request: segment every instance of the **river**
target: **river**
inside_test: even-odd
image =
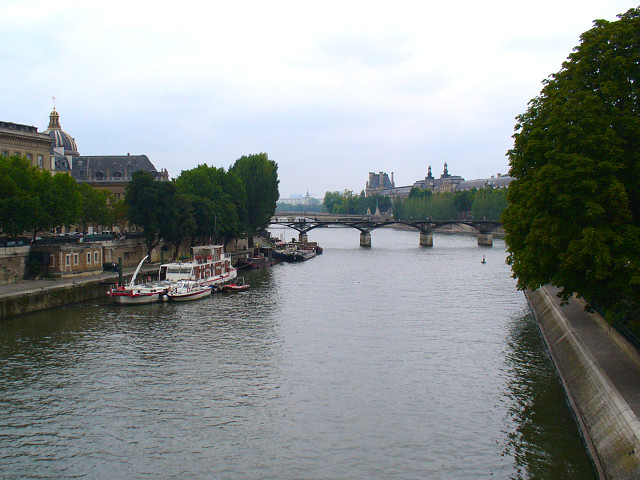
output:
[[[0,478],[346,479],[592,479],[596,478],[551,362],[523,294],[517,291],[506,262],[504,241],[496,239],[492,248],[478,248],[475,236],[434,234],[434,248],[419,248],[419,233],[384,229],[372,232],[372,249],[360,248],[358,230],[334,228],[311,230],[308,238],[324,246],[324,254],[302,264],[281,264],[263,271],[243,273],[252,290],[237,294],[217,294],[197,302],[118,307],[103,300],[25,316],[0,322]],[[290,240],[296,231],[272,230]]]

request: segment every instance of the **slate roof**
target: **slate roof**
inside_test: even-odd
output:
[[[146,155],[122,155],[120,156],[79,156],[74,158],[71,173],[74,179],[81,182],[97,182],[101,181],[110,182],[126,182],[130,181],[133,173],[139,170],[144,170],[152,173],[157,178],[159,174],[155,167]]]
[[[475,188],[479,189],[484,188],[504,188],[508,186],[515,178],[507,175],[502,175],[502,176],[464,181],[457,185],[456,190],[469,190]]]

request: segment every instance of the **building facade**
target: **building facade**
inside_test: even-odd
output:
[[[126,187],[135,171],[142,170],[150,172],[155,179],[161,181],[169,181],[169,175],[166,169],[158,171],[146,155],[132,155],[128,154],[119,156],[78,156],[73,159],[71,174],[78,183],[87,183],[93,187],[109,190],[116,199],[124,199]]]
[[[366,196],[375,195],[379,195],[391,197],[407,197],[413,187],[428,190],[435,192],[448,192],[455,191],[460,183],[464,182],[464,177],[449,174],[447,164],[445,161],[443,173],[436,179],[432,174],[431,166],[429,164],[427,176],[423,179],[416,181],[413,185],[396,187],[393,178],[393,171],[390,180],[386,173],[382,172],[376,174],[372,172],[369,173],[369,180],[366,185],[365,192]]]
[[[381,195],[385,191],[395,188],[395,184],[393,178],[393,171],[391,174],[391,178],[389,178],[388,174],[384,172],[375,173],[373,172],[369,172],[369,179],[366,184],[365,191],[365,196],[377,195]]]
[[[462,177],[449,174],[447,164],[445,161],[443,173],[437,178],[433,177],[431,167],[429,164],[427,175],[424,180],[419,180],[414,183],[412,187],[428,190],[435,192],[449,192],[454,191],[459,184],[465,180]]]
[[[38,132],[36,127],[9,122],[0,121],[0,154],[7,157],[17,155],[27,158],[32,166],[37,166],[49,171],[54,170],[55,164],[52,155],[52,138],[47,134]]]

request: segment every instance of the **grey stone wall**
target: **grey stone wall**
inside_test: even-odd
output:
[[[0,248],[0,285],[4,285],[18,283],[24,279],[26,271],[26,265],[28,258],[30,248],[28,245],[23,247],[12,247]]]
[[[640,449],[640,422],[625,400],[605,374],[566,319],[544,287],[532,292],[526,292],[528,298],[564,386],[570,403],[573,409],[595,464],[603,478],[615,480],[640,478],[640,465],[638,453]],[[602,334],[607,335],[606,329],[602,329]]]

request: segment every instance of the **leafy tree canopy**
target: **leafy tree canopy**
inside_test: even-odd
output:
[[[246,196],[246,223],[248,231],[250,245],[252,245],[253,235],[268,226],[276,209],[276,203],[279,197],[278,186],[279,182],[277,172],[278,167],[276,162],[269,159],[267,153],[261,153],[240,157],[229,170],[239,178],[244,185]]]
[[[175,185],[171,182],[157,182],[149,172],[141,170],[133,173],[132,178],[126,189],[125,199],[129,221],[143,228],[148,255],[156,247],[162,237],[170,238],[175,231],[173,227],[177,216],[178,205],[175,199],[177,191]]]
[[[629,302],[637,306],[640,295],[640,9],[634,8],[621,15],[617,21],[596,20],[592,29],[581,35],[581,42],[564,62],[560,71],[546,79],[540,95],[530,102],[527,111],[517,118],[514,146],[508,153],[511,167],[510,174],[518,179],[510,185],[508,197],[509,205],[503,214],[509,263],[520,288],[536,288],[548,283],[564,288],[560,295],[566,299],[574,292],[609,309]]]

